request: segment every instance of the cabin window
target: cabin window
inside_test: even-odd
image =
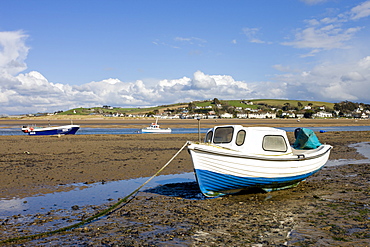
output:
[[[205,142],[207,143],[211,143],[213,134],[213,131],[209,131],[206,136],[205,138]]]
[[[236,144],[239,146],[244,144],[245,136],[246,136],[246,132],[243,130],[239,130],[241,131],[238,131],[236,138]]]
[[[286,152],[287,150],[287,146],[285,140],[283,136],[272,135],[268,135],[264,137],[263,141],[262,146],[265,151]]]
[[[233,127],[217,127],[214,134],[214,143],[230,143],[232,139],[233,135]]]

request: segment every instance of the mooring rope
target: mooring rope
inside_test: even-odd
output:
[[[56,230],[45,232],[40,233],[32,235],[22,236],[8,239],[4,240],[0,240],[0,244],[14,242],[22,240],[32,240],[38,238],[43,237],[70,230],[81,226],[91,222],[101,217],[106,215],[111,212],[123,203],[127,201],[127,203],[135,197],[129,198],[138,192],[143,187],[148,183],[155,177],[170,164],[177,155],[187,146],[188,142],[186,142],[170,160],[151,177],[145,182],[141,185],[138,188],[122,199],[118,200],[119,201],[108,208],[88,218],[70,226],[64,227]]]

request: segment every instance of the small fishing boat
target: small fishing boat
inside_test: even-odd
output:
[[[23,132],[28,134],[29,135],[70,135],[74,134],[79,130],[80,126],[78,125],[66,125],[62,126],[51,126],[45,127],[27,126],[23,126],[22,129]]]
[[[204,143],[194,142],[188,142],[188,150],[192,159],[197,181],[201,191],[205,196],[212,197],[220,196],[237,193],[250,188],[260,188],[268,192],[276,190],[290,188],[296,186],[304,179],[320,170],[324,166],[328,159],[332,146],[321,144],[312,130],[304,128],[300,128],[295,131],[296,140],[291,147],[285,131],[281,129],[266,127],[244,127],[240,125],[229,125],[227,126],[217,126],[209,130],[206,135]]]
[[[156,122],[151,124],[151,125],[142,129],[142,133],[171,133],[171,128],[160,128],[160,126],[158,124],[158,118],[156,118]]]

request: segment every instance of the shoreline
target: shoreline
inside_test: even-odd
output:
[[[31,118],[27,119],[0,119],[0,128],[13,127],[18,127],[20,128],[25,125],[36,125],[41,126],[54,125],[67,125],[73,123],[82,127],[93,128],[100,128],[104,125],[104,128],[143,128],[148,126],[156,119],[152,118],[141,119],[111,118],[84,118],[64,119],[42,118]],[[222,125],[239,124],[247,127],[254,126],[283,127],[304,127],[337,126],[370,126],[370,119],[201,119],[199,123],[202,128],[211,128],[216,125]],[[159,119],[158,123],[163,128],[190,128],[198,128],[198,120],[194,119]]]

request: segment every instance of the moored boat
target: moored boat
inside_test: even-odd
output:
[[[74,134],[79,130],[80,126],[78,125],[66,125],[62,126],[51,126],[45,127],[27,126],[23,126],[22,129],[23,132],[28,134],[29,135],[70,135]]]
[[[156,118],[156,122],[151,124],[150,126],[146,127],[141,130],[143,134],[144,133],[171,133],[171,128],[160,128],[160,126],[158,124],[158,118]]]
[[[212,197],[236,193],[249,188],[260,188],[268,192],[270,191],[294,187],[309,176],[317,172],[324,166],[328,159],[332,146],[321,144],[314,133],[308,129],[300,129],[296,131],[297,138],[295,143],[291,146],[284,130],[268,127],[244,127],[240,125],[230,125],[226,126],[217,126],[209,130],[206,135],[204,143],[194,142],[188,142],[188,149],[192,159],[197,180],[201,191],[205,196]]]

